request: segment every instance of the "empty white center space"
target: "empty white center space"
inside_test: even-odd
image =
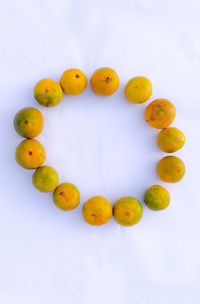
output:
[[[45,148],[47,156],[45,164],[52,166],[57,170],[61,182],[70,182],[75,184],[80,190],[82,200],[86,200],[92,196],[99,195],[104,196],[113,203],[117,199],[123,196],[132,196],[141,199],[145,190],[156,181],[156,164],[159,152],[156,146],[156,131],[148,126],[144,119],[144,110],[147,104],[137,105],[131,103],[125,99],[122,86],[113,96],[105,97],[101,97],[94,94],[88,87],[83,94],[76,96],[70,96],[65,94],[60,104],[52,108],[40,108],[44,116],[44,130],[38,139],[41,141]]]

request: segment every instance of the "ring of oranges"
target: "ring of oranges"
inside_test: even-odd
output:
[[[18,146],[16,150],[16,159],[19,165],[27,169],[35,169],[33,176],[33,185],[39,190],[43,192],[53,192],[52,196],[54,202],[57,207],[65,211],[74,209],[79,206],[80,200],[80,194],[78,188],[74,185],[70,183],[65,183],[59,184],[59,180],[58,175],[55,169],[49,166],[43,165],[46,157],[45,150],[41,143],[35,139],[42,131],[44,119],[39,109],[27,107],[20,110],[16,115],[14,119],[14,126],[17,133],[21,136],[25,138]],[[139,222],[143,213],[143,209],[142,205],[136,198],[128,196],[121,198],[112,206],[108,200],[101,196],[96,196],[91,198],[83,204],[82,213],[83,217],[86,222],[91,225],[101,225],[107,223],[112,216],[120,225],[131,226]],[[168,99],[156,99],[147,106],[144,114],[146,122],[152,127],[157,129],[161,129],[157,136],[157,142],[158,146],[163,152],[171,154],[182,148],[185,142],[184,134],[178,129],[173,127],[169,127],[175,118],[176,112],[174,105]],[[87,79],[83,72],[78,69],[69,69],[64,72],[60,79],[60,84],[52,79],[42,79],[34,86],[34,97],[40,105],[47,107],[52,107],[58,105],[62,99],[63,93],[71,95],[77,95],[82,93],[87,86]],[[91,87],[95,93],[101,96],[108,96],[114,94],[119,87],[119,78],[116,72],[110,68],[102,68],[95,71],[90,80]],[[158,162],[157,169],[157,173],[160,179],[167,183],[172,183],[180,181],[183,177],[185,173],[185,166],[181,159],[175,156],[170,155],[164,157]],[[152,84],[146,77],[133,77],[125,86],[124,93],[127,99],[131,102],[137,104],[141,104],[149,100],[152,94]],[[150,209],[156,211],[165,209],[170,204],[170,197],[168,191],[160,185],[153,185],[144,193],[144,202]]]

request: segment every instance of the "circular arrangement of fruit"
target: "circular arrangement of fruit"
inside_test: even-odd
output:
[[[17,113],[14,119],[14,126],[17,133],[26,139],[19,144],[16,150],[16,161],[23,167],[27,169],[36,169],[33,175],[33,183],[36,188],[43,192],[53,192],[53,200],[58,208],[65,210],[71,210],[77,207],[80,202],[80,193],[76,186],[70,183],[63,183],[59,185],[58,175],[55,169],[49,166],[42,166],[45,160],[45,151],[40,142],[35,139],[41,132],[43,128],[43,117],[41,113],[37,108],[24,108]],[[86,222],[91,225],[101,225],[107,223],[113,215],[115,220],[120,224],[126,226],[131,226],[139,222],[142,216],[143,208],[140,202],[135,198],[130,196],[121,198],[113,206],[104,197],[96,196],[91,198],[83,205],[82,212],[83,217]],[[172,153],[182,148],[185,142],[185,138],[183,133],[179,129],[168,126],[173,122],[176,112],[174,105],[169,101],[165,99],[157,99],[150,103],[145,110],[145,119],[150,126],[158,129],[162,129],[157,136],[157,144],[162,151],[168,153]],[[60,80],[60,84],[53,80],[49,79],[40,80],[35,86],[34,91],[34,95],[39,104],[46,107],[56,106],[61,100],[63,96],[63,92],[70,95],[74,95],[81,94],[85,89],[87,85],[87,79],[83,72],[77,69],[69,69],[64,72]],[[90,80],[90,85],[95,93],[102,96],[108,96],[113,94],[119,87],[119,78],[116,72],[110,68],[102,68],[95,71]],[[157,167],[157,174],[162,181],[174,183],[180,181],[183,177],[185,173],[185,166],[181,159],[175,156],[166,156],[159,161]],[[134,77],[125,86],[124,94],[129,101],[136,104],[141,104],[147,101],[150,97],[152,93],[152,84],[146,77]],[[170,204],[170,197],[168,191],[160,185],[153,185],[144,193],[144,202],[150,209],[156,211],[165,209]]]

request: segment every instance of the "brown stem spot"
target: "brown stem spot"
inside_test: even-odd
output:
[[[93,216],[97,216],[96,215],[92,213],[91,215]]]
[[[30,155],[32,155],[32,152],[30,151],[27,153]]]
[[[106,79],[107,82],[110,82],[111,80],[110,76],[109,78],[108,76]]]
[[[49,90],[50,89],[46,89],[45,92],[45,96],[48,94]]]
[[[25,119],[24,124],[28,124],[28,121],[26,120]]]
[[[59,195],[63,195],[63,192],[60,192]]]
[[[126,212],[126,216],[128,216],[130,214],[127,210]]]
[[[79,78],[80,77],[77,73],[76,76],[76,78]]]

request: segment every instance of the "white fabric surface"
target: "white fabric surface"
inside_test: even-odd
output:
[[[200,280],[200,224],[199,175],[200,163],[199,122],[200,104],[199,100],[200,40],[199,1],[119,0],[83,0],[34,0],[2,0],[0,6],[1,58],[1,100],[0,104],[1,168],[0,231],[0,304],[42,303],[99,304],[105,303],[170,304],[200,303],[200,298],[198,289]],[[77,185],[81,193],[81,204],[75,211],[63,212],[55,207],[50,194],[39,193],[32,185],[32,171],[25,170],[16,164],[14,157],[15,149],[21,140],[13,129],[13,117],[18,110],[27,106],[34,106],[41,110],[45,119],[44,131],[38,138],[45,147],[47,154],[46,164],[53,166],[57,169],[61,182],[69,181]],[[148,103],[137,106],[126,101],[123,92],[126,82],[132,77],[139,75],[148,77],[153,85],[153,94],[150,101],[156,98],[167,98],[173,102],[177,110],[177,115],[173,125],[181,129],[186,135],[186,146],[175,154],[185,161],[187,172],[185,178],[178,184],[160,183],[155,171],[157,161],[165,155],[156,147],[156,136],[158,131],[148,126],[143,117],[144,109]],[[138,225],[128,228],[119,226],[113,219],[105,226],[91,227],[84,222],[81,215],[81,206],[90,196],[103,195],[113,204],[121,196],[131,195],[143,202],[144,191],[154,183],[165,185],[171,196],[171,206],[163,212],[153,212],[144,207],[143,218]],[[84,93],[76,97],[65,96],[58,107],[47,109],[39,106],[33,98],[33,87],[40,78],[52,78],[58,81],[64,70],[73,67],[81,68],[89,79],[94,70],[104,66],[112,67],[118,72],[120,79],[120,88],[113,96],[106,98],[96,96],[92,91],[89,84]]]

